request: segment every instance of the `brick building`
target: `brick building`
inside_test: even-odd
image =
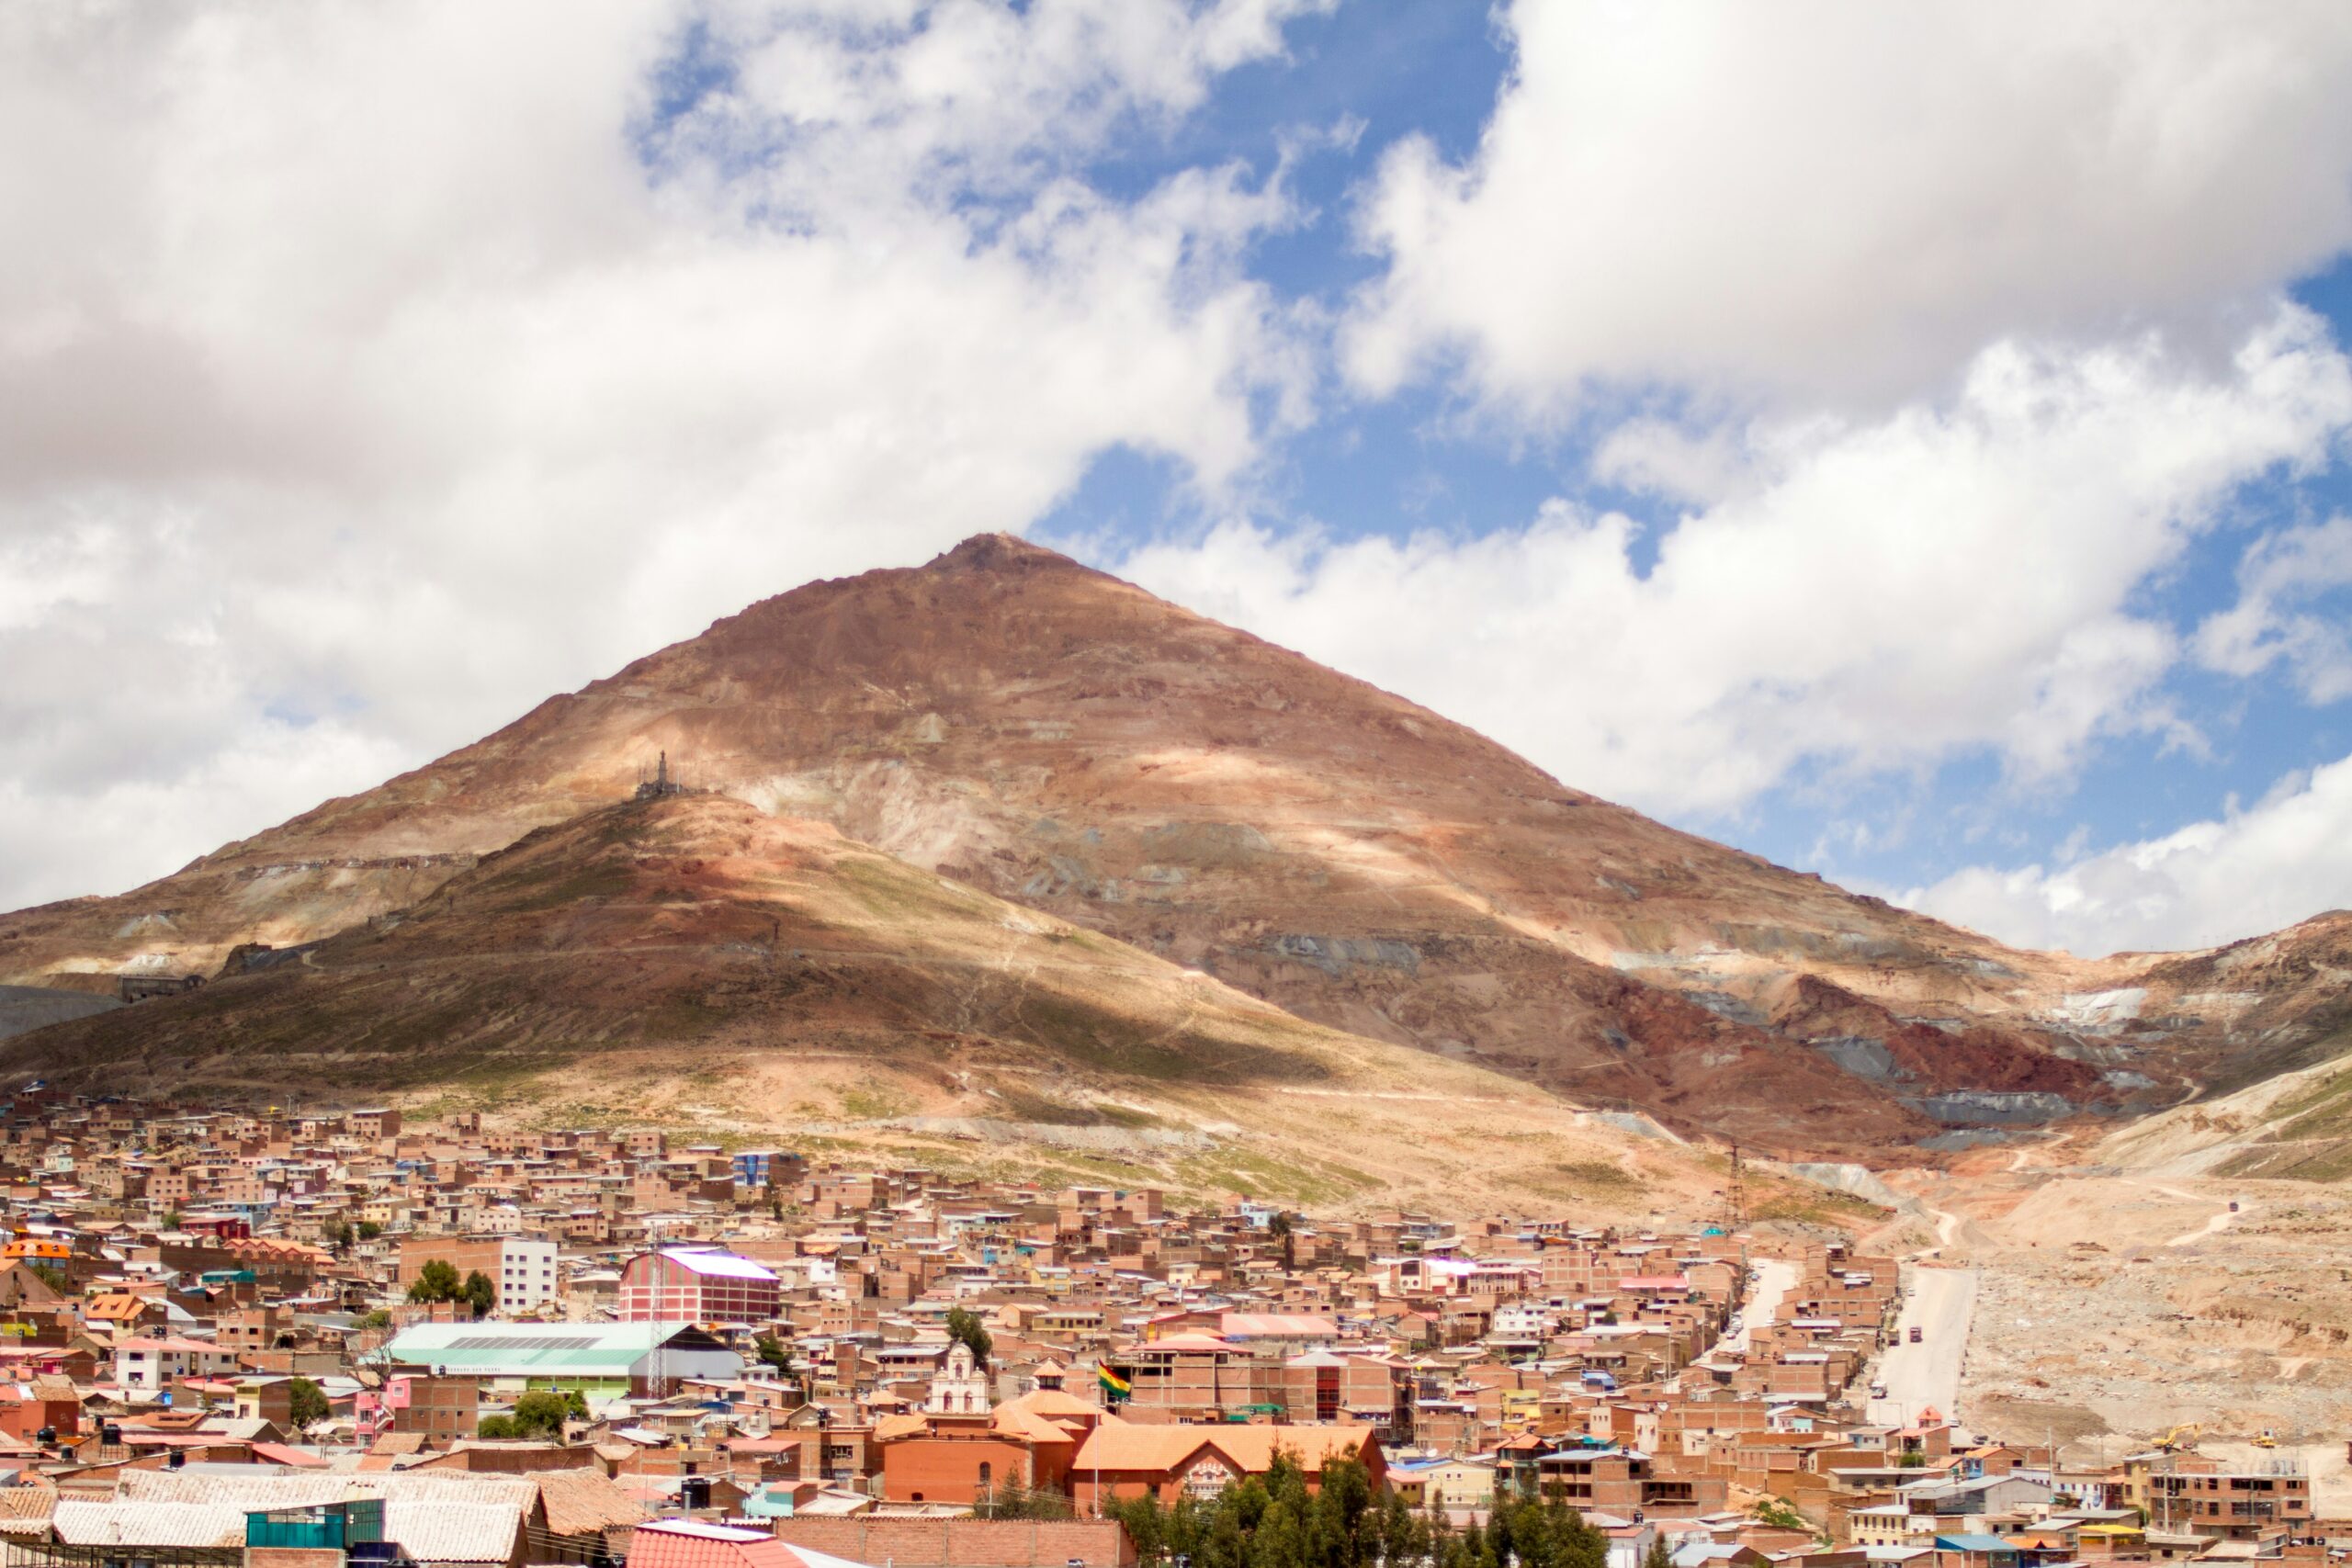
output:
[[[782,1311],[782,1284],[775,1273],[752,1260],[722,1251],[667,1248],[639,1255],[623,1269],[618,1292],[619,1317],[626,1322],[679,1322],[756,1327],[775,1321]]]
[[[396,1281],[402,1292],[414,1283],[427,1261],[447,1261],[461,1279],[477,1270],[490,1279],[497,1290],[497,1305],[502,1312],[524,1312],[553,1301],[558,1294],[557,1244],[543,1236],[526,1234],[414,1238],[401,1244]]]

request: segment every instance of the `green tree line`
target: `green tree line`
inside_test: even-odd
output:
[[[562,1441],[568,1420],[586,1421],[590,1415],[583,1396],[577,1389],[566,1391],[537,1390],[524,1393],[516,1401],[510,1414],[488,1416],[479,1422],[478,1436],[486,1438],[537,1438]]]
[[[1165,1506],[1153,1496],[1106,1504],[1104,1512],[1125,1522],[1146,1568],[1170,1568],[1182,1557],[1189,1568],[1606,1568],[1608,1540],[1574,1509],[1560,1501],[1498,1501],[1485,1526],[1456,1529],[1442,1515],[1413,1511],[1396,1494],[1377,1492],[1364,1465],[1358,1461],[1330,1461],[1321,1468],[1314,1489],[1295,1457],[1278,1452],[1265,1477],[1248,1477],[1206,1501],[1187,1496]]]
[[[460,1280],[454,1265],[443,1258],[427,1259],[408,1292],[408,1301],[422,1303],[451,1302],[468,1305],[476,1320],[486,1315],[496,1306],[496,1287],[482,1270],[471,1270]]]

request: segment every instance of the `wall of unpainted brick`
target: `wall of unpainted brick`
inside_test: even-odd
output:
[[[953,1519],[788,1518],[776,1521],[775,1535],[784,1542],[870,1564],[890,1563],[891,1568],[1060,1568],[1076,1560],[1091,1568],[1134,1568],[1138,1556],[1122,1524],[1112,1520],[1045,1521]]]
[[[344,1568],[345,1553],[339,1550],[328,1548],[249,1547],[244,1551],[245,1568]]]

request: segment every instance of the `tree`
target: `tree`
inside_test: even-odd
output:
[[[1416,1515],[1395,1494],[1378,1495],[1361,1461],[1335,1460],[1321,1467],[1314,1490],[1295,1456],[1278,1451],[1267,1473],[1232,1483],[1212,1500],[1185,1495],[1166,1506],[1154,1496],[1105,1502],[1104,1512],[1125,1524],[1147,1568],[1163,1568],[1182,1557],[1196,1568],[1512,1568],[1512,1542],[1517,1542],[1519,1568],[1604,1568],[1606,1542],[1563,1504],[1511,1506],[1529,1512],[1502,1540],[1506,1555],[1492,1557],[1486,1531],[1456,1536],[1441,1515]],[[1581,1556],[1560,1550],[1563,1542],[1575,1542]]]
[[[364,1219],[357,1225],[357,1235],[361,1240],[374,1240],[381,1235],[383,1228],[379,1223]]]
[[[755,1358],[781,1376],[789,1376],[795,1368],[790,1348],[774,1335],[763,1333],[754,1337]]]
[[[371,1309],[356,1318],[356,1326],[363,1330],[372,1330],[387,1328],[391,1325],[392,1318],[389,1309]]]
[[[69,1278],[64,1270],[51,1264],[40,1262],[31,1262],[29,1266],[31,1272],[45,1285],[52,1291],[62,1295],[73,1294]]]
[[[297,1432],[303,1432],[328,1417],[331,1413],[330,1402],[321,1385],[308,1377],[292,1378],[289,1387],[288,1421]]]
[[[518,1396],[510,1417],[515,1437],[562,1439],[568,1419],[585,1416],[584,1399],[575,1390],[568,1393],[547,1390],[534,1390]]]
[[[469,1305],[476,1319],[486,1316],[495,1306],[497,1302],[496,1287],[488,1276],[479,1269],[468,1272],[457,1298]]]
[[[1661,1536],[1654,1539],[1644,1558],[1642,1568],[1672,1568],[1671,1557]]]
[[[455,1266],[445,1259],[427,1259],[421,1268],[407,1294],[412,1303],[427,1303],[459,1300],[464,1290]]]
[[[1762,1523],[1784,1529],[1811,1529],[1801,1514],[1785,1499],[1774,1496],[1759,1498],[1753,1510],[1755,1517]]]
[[[1071,1499],[1058,1491],[1028,1489],[1014,1482],[1002,1482],[976,1506],[982,1517],[1003,1520],[1066,1520],[1075,1516]]]
[[[988,1364],[992,1349],[992,1337],[976,1314],[961,1306],[952,1306],[946,1314],[945,1327],[950,1338],[968,1348],[977,1364],[983,1366]]]
[[[1296,1240],[1292,1219],[1286,1212],[1278,1212],[1271,1217],[1268,1228],[1271,1235],[1279,1239],[1283,1268],[1286,1270],[1295,1269],[1296,1265]]]
[[[1607,1540],[1575,1509],[1557,1497],[1540,1501],[1527,1500],[1500,1505],[1492,1511],[1487,1529],[1487,1550],[1498,1564],[1516,1562],[1523,1568],[1606,1568]]]

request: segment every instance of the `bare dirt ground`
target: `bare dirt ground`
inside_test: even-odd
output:
[[[862,1055],[708,1053],[686,1074],[671,1052],[598,1055],[552,1073],[514,1077],[469,1094],[418,1094],[406,1102],[424,1114],[469,1108],[512,1125],[652,1124],[717,1144],[789,1144],[820,1157],[917,1163],[948,1173],[1048,1182],[1162,1187],[1180,1201],[1222,1201],[1238,1194],[1292,1201],[1311,1214],[1340,1216],[1405,1207],[1463,1219],[1498,1213],[1567,1213],[1601,1224],[1686,1224],[1720,1216],[1725,1159],[1660,1133],[1650,1135],[1466,1067],[1434,1072],[1418,1056],[1351,1059],[1308,1092],[1089,1078],[1069,1072],[1023,1075],[999,1062],[922,1072]],[[1754,1205],[1791,1224],[1838,1229],[1882,1213],[1802,1183],[1759,1172],[1748,1181]]]
[[[1967,1425],[2013,1441],[2057,1440],[2070,1463],[2117,1459],[2183,1424],[2201,1427],[2200,1451],[2222,1457],[2304,1458],[2323,1517],[2352,1517],[2352,1480],[2344,1460],[2352,1393],[2352,1197],[2317,1184],[2120,1173],[2113,1168],[2068,1166],[2064,1148],[1985,1151],[1949,1175],[1898,1178],[1931,1212],[1878,1238],[1937,1250],[1939,1262],[1976,1267],[1981,1280],[1961,1376],[1961,1411]],[[2254,1438],[2275,1432],[2278,1449],[2257,1450]]]

